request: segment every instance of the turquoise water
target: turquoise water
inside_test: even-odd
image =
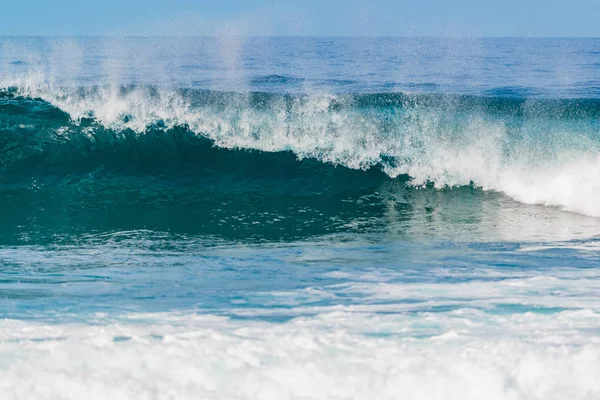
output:
[[[246,399],[351,399],[596,399],[600,394],[600,218],[600,41],[596,39],[476,39],[186,38],[0,38],[0,387],[6,399]]]

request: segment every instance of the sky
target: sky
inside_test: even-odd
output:
[[[28,35],[189,36],[237,35],[244,36],[402,36],[486,37],[518,36],[523,37],[600,37],[600,0],[342,0],[27,0],[0,0],[0,35]]]

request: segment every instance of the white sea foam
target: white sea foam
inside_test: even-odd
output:
[[[454,109],[451,101],[443,108],[405,107],[389,120],[383,131],[381,118],[353,109],[351,97],[313,94],[291,100],[271,99],[267,110],[250,106],[249,96],[233,96],[230,104],[218,107],[197,105],[177,91],[138,88],[124,92],[115,87],[99,88],[76,91],[57,88],[47,83],[43,76],[30,76],[23,79],[5,80],[1,86],[17,86],[22,95],[41,98],[67,112],[75,121],[92,116],[104,126],[114,129],[131,129],[141,134],[151,125],[159,121],[167,127],[186,126],[198,134],[210,138],[219,146],[231,148],[251,148],[266,151],[291,150],[301,158],[310,157],[352,168],[366,168],[380,163],[391,177],[408,173],[413,179],[412,183],[417,186],[432,182],[438,187],[474,184],[484,189],[502,192],[523,203],[553,206],[591,216],[600,217],[600,142],[594,139],[599,133],[557,120],[545,119],[528,110],[531,115],[520,129],[525,138],[518,142],[512,137],[506,122],[474,111],[472,115]],[[333,104],[350,105],[336,110]],[[388,157],[396,161],[389,164]]]
[[[312,264],[302,275],[303,282],[314,282],[315,287],[278,286],[276,281],[261,292],[239,293],[249,301],[233,304],[223,301],[223,311],[239,317],[233,318],[188,311],[156,313],[56,315],[56,320],[0,320],[0,391],[2,399],[233,399],[431,399],[446,400],[495,399],[528,400],[597,399],[600,395],[600,330],[600,271],[595,268],[568,268],[516,263],[513,267],[487,265],[485,256],[468,263],[468,257],[457,260],[448,249],[427,249],[427,262],[419,262],[418,247],[395,253],[391,245],[383,261],[381,248],[361,260],[347,244],[338,243],[346,259],[335,258],[336,246],[307,244],[305,252],[254,247],[228,246],[212,249],[192,245],[179,254],[184,259],[166,261],[170,265],[186,266],[188,280],[192,270],[211,282],[210,267],[200,268],[208,260],[219,260],[244,275],[251,263],[267,269],[275,263],[282,270]],[[130,282],[140,269],[150,269],[149,258],[167,260],[172,247],[165,253],[149,253],[147,244],[142,250],[126,240],[110,240],[110,236],[102,238],[114,247],[71,247],[51,249],[19,248],[1,252],[8,265],[19,261],[35,269],[52,264],[52,272],[83,270],[84,277],[105,275],[112,264],[129,259],[127,278]],[[567,257],[564,262],[593,261],[594,249],[586,249],[577,257]],[[158,280],[152,271],[135,283],[139,287]],[[100,267],[90,269],[89,254],[99,259]],[[57,284],[57,295],[76,295]],[[170,287],[168,277],[161,276],[159,287]],[[38,318],[43,311],[30,310],[29,317]],[[275,324],[264,320],[283,320],[282,316],[295,318]],[[134,234],[121,234],[120,239],[135,238]],[[506,261],[502,252],[492,259]],[[236,267],[235,259],[249,263]],[[533,255],[521,252],[516,259]],[[267,252],[267,256],[257,257],[259,251]],[[183,275],[170,272],[178,280]]]
[[[452,268],[420,270],[418,281],[397,278],[416,271],[378,269],[331,271],[324,273],[327,279],[339,279],[341,283],[315,288],[259,293],[264,307],[228,310],[241,318],[236,319],[190,312],[136,313],[117,316],[97,315],[61,318],[59,322],[0,320],[0,388],[3,399],[221,399],[431,399],[448,400],[511,399],[527,400],[598,399],[600,384],[596,374],[600,367],[600,303],[598,297],[598,272],[593,269],[559,268],[548,270],[482,267],[478,269]],[[274,317],[283,313],[297,317],[282,323],[262,322],[259,317]],[[346,306],[334,303],[347,298],[360,299],[360,303]],[[269,298],[280,307],[270,307]],[[454,279],[438,279],[444,275]]]
[[[552,316],[526,314],[491,317],[481,312],[465,309],[446,314],[425,314],[417,318],[406,315],[381,315],[340,311],[296,319],[284,324],[233,321],[218,317],[177,314],[132,315],[129,320],[55,325],[11,320],[0,321],[0,388],[3,399],[199,399],[458,399],[537,399],[541,400],[596,399],[600,396],[600,382],[596,373],[600,368],[600,337],[589,334],[597,329],[600,316],[592,311],[568,311]],[[421,337],[411,337],[409,333],[420,333]]]

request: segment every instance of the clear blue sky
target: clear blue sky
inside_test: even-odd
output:
[[[220,34],[253,35],[361,36],[539,36],[564,37],[569,36],[600,37],[600,0],[372,0],[130,0],[0,0],[0,35],[216,35]]]

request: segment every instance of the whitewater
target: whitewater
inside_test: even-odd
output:
[[[392,178],[402,174],[410,176],[412,185],[421,186],[430,182],[439,188],[472,184],[483,189],[500,191],[521,202],[554,206],[592,216],[600,216],[600,203],[595,200],[600,193],[600,140],[597,135],[600,124],[600,100],[532,101],[491,100],[483,98],[427,97],[417,95],[365,94],[361,96],[339,95],[270,96],[263,93],[194,93],[153,88],[96,87],[66,90],[46,84],[43,75],[3,83],[5,92],[11,89],[18,98],[43,100],[67,113],[75,124],[90,118],[104,127],[118,132],[128,130],[141,134],[158,123],[164,129],[183,127],[212,140],[216,146],[227,148],[252,149],[270,152],[293,151],[300,159],[310,157],[325,162],[357,169],[365,169],[379,165]],[[61,135],[69,135],[68,128]]]

